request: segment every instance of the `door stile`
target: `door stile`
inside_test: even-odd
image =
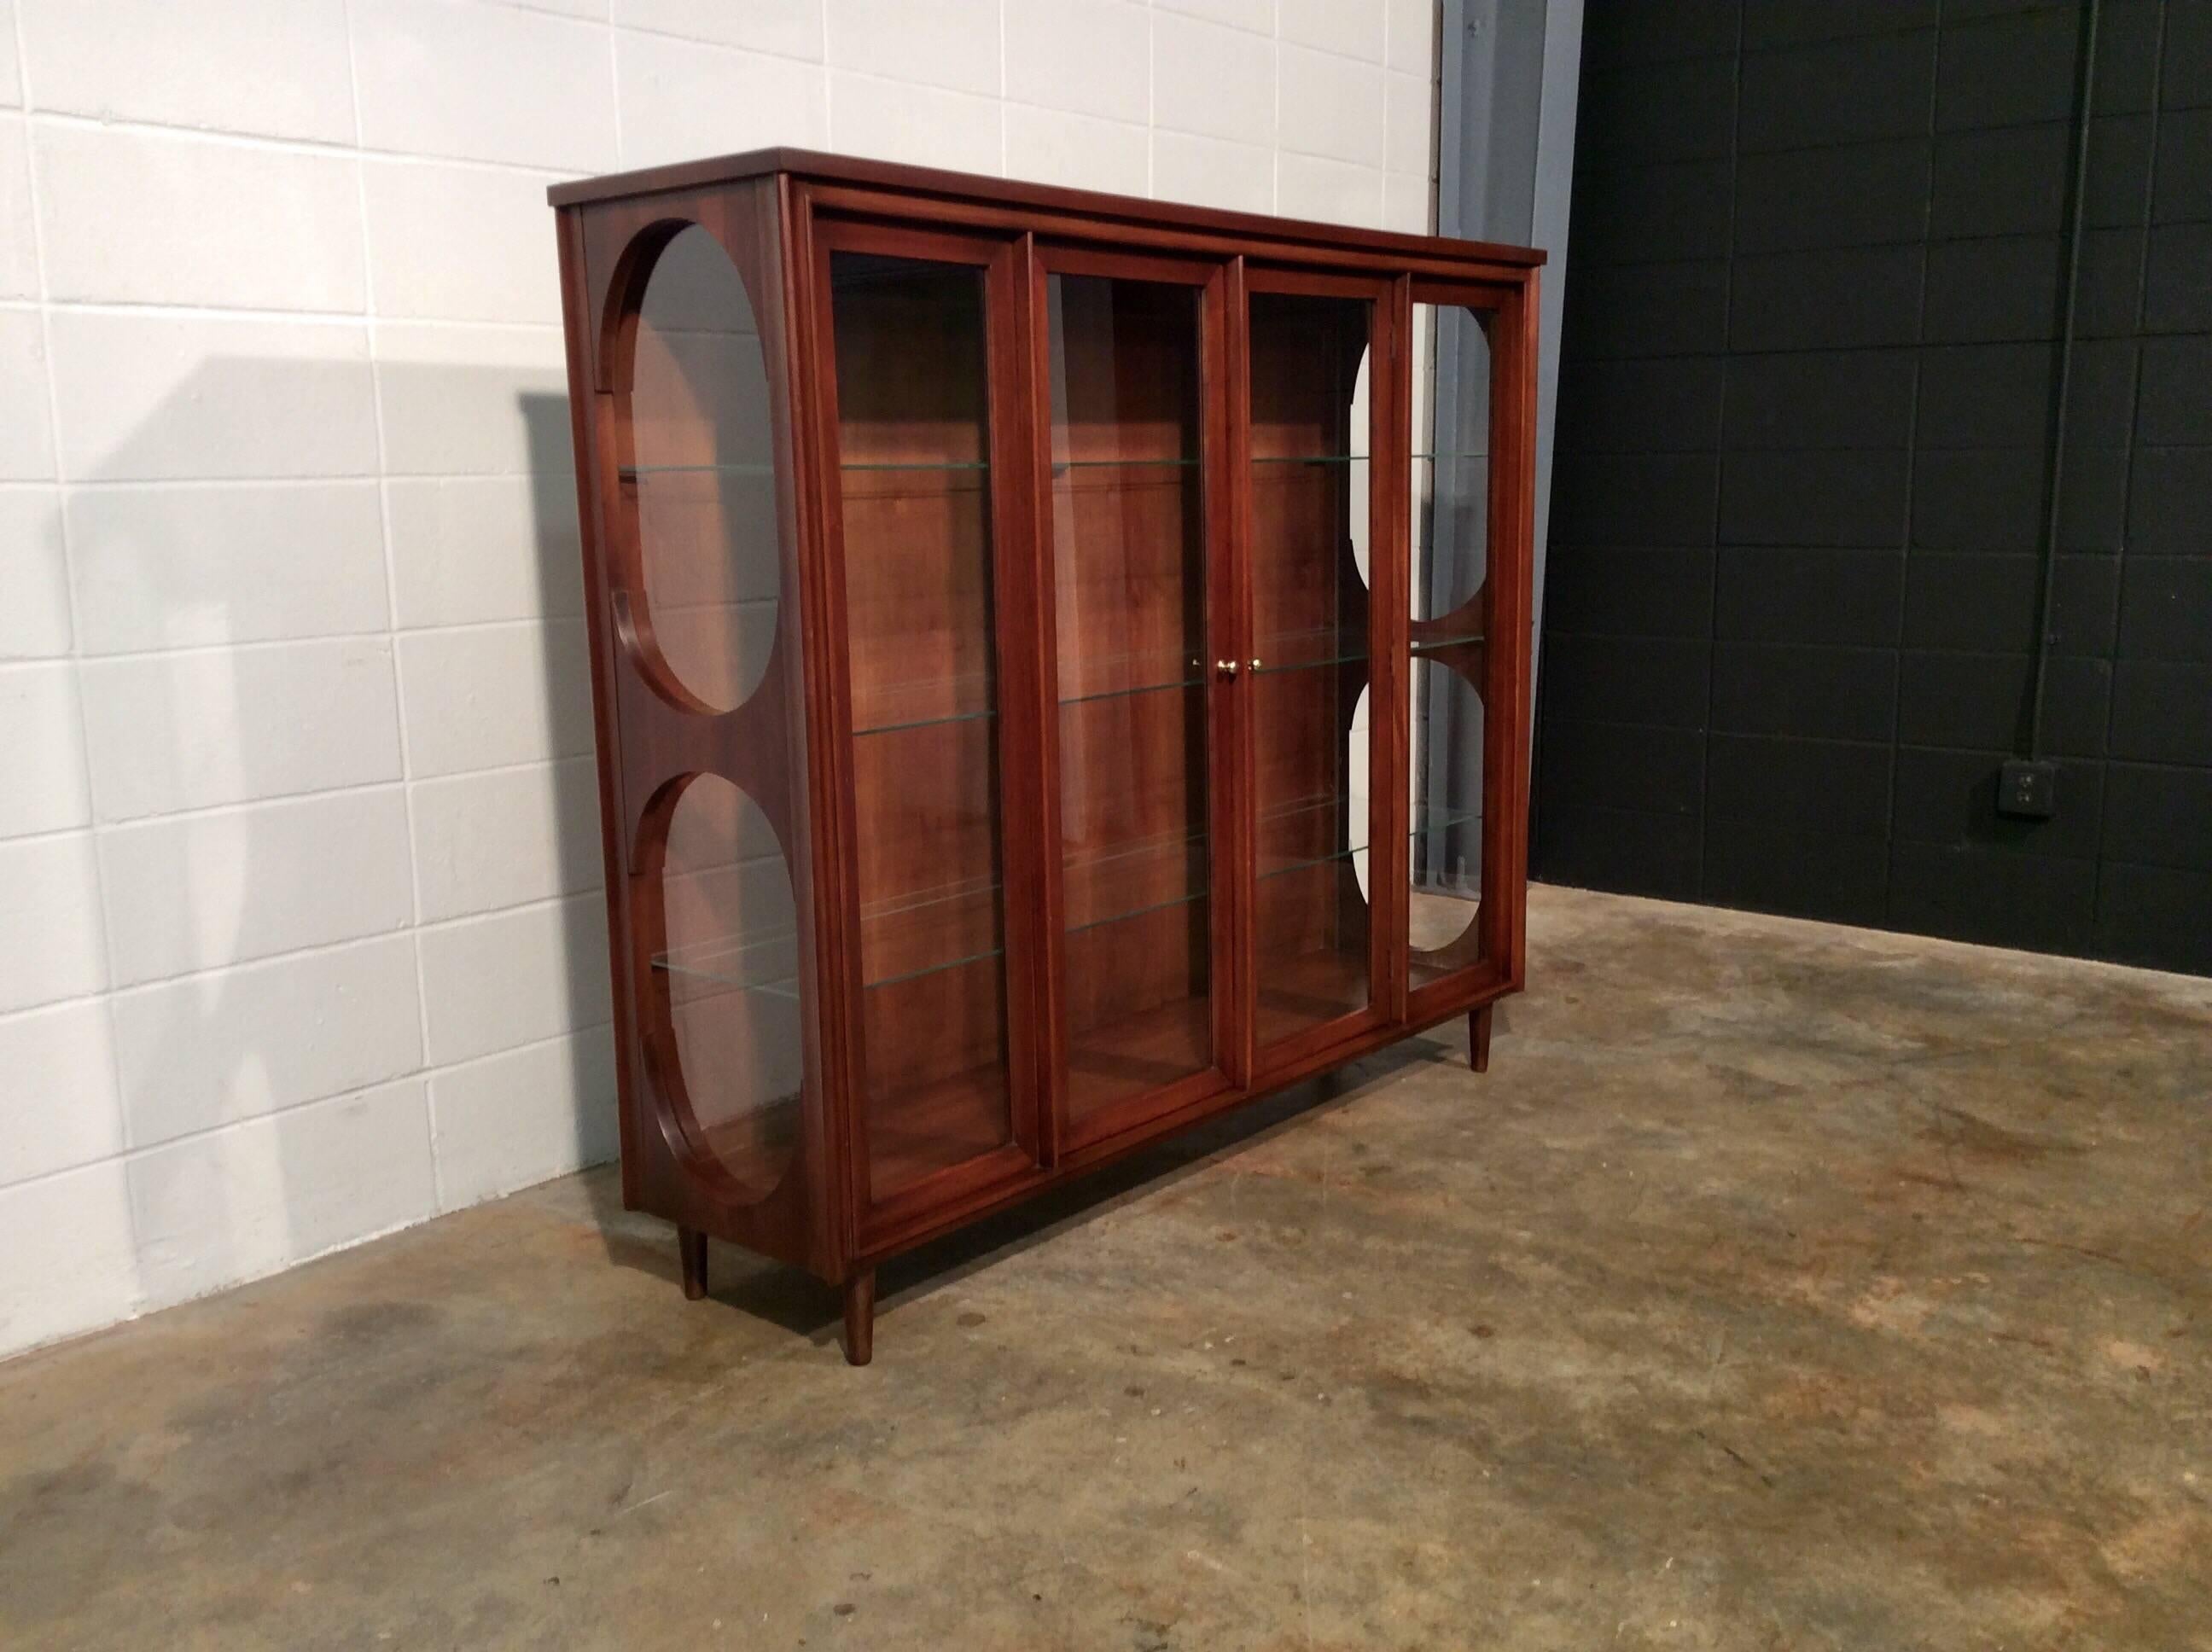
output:
[[[1248,267],[1241,254],[1228,261],[1222,286],[1220,412],[1224,435],[1219,488],[1224,519],[1218,533],[1223,551],[1213,576],[1218,659],[1238,661],[1250,659],[1252,629],[1249,349]],[[1222,710],[1216,724],[1228,732],[1217,771],[1227,780],[1219,800],[1228,817],[1224,881],[1232,888],[1231,921],[1225,926],[1231,944],[1233,1017],[1228,1029],[1231,1077],[1241,1089],[1251,1086],[1256,1069],[1257,986],[1255,913],[1257,771],[1249,695],[1233,693],[1236,679],[1214,677],[1210,698]]]
[[[815,829],[822,840],[815,896],[817,982],[835,1235],[842,1257],[857,1253],[867,1201],[866,1135],[862,1113],[861,976],[858,884],[853,872],[857,827],[850,732],[852,726],[842,498],[833,463],[839,422],[831,288],[811,187],[796,188],[790,238],[796,357],[805,365],[797,378],[811,391],[812,407],[796,411],[797,489],[813,507],[802,513],[802,610],[809,610],[806,713],[813,755],[808,780],[815,791]]]
[[[1402,1023],[1407,1013],[1410,803],[1408,717],[1411,562],[1412,392],[1419,367],[1412,359],[1412,282],[1403,275],[1392,282],[1387,301],[1376,306],[1376,343],[1370,358],[1388,368],[1370,379],[1376,458],[1371,490],[1370,692],[1368,726],[1377,841],[1370,850],[1369,872],[1374,979],[1378,1000],[1389,1022]]]
[[[1238,413],[1243,364],[1236,319],[1242,313],[1241,258],[1214,267],[1202,289],[1200,312],[1203,538],[1207,561],[1208,655],[1200,664],[1208,673],[1208,832],[1222,852],[1213,875],[1216,903],[1212,927],[1214,1043],[1217,1062],[1236,1088],[1245,1088],[1251,1079],[1254,1023],[1250,1007],[1250,883],[1255,855],[1245,835],[1251,758],[1245,696],[1231,692],[1236,680],[1214,674],[1214,662],[1249,658],[1249,605],[1243,562],[1243,429]]]
[[[1039,1158],[1047,1167],[1059,1163],[1067,1134],[1065,882],[1059,847],[1063,841],[1058,689],[1057,603],[1054,599],[1042,507],[1050,490],[1050,350],[1048,271],[1034,234],[1023,237],[1024,351],[1029,391],[1029,453],[1024,474],[1033,498],[1040,501],[1029,578],[1033,592],[1032,645],[1037,666],[1032,708],[1039,728],[1040,791],[1037,803],[1038,842],[1043,848],[1037,867],[1038,906],[1043,925],[1037,953],[1041,966],[1036,987],[1039,1071]]]
[[[1024,235],[1019,243],[1004,243],[993,253],[986,274],[987,381],[993,476],[1007,477],[1007,486],[992,485],[991,504],[997,660],[1001,706],[1000,849],[1003,871],[1007,1046],[1014,1139],[1034,1162],[1042,1153],[1042,1076],[1045,1072],[1045,864],[1053,859],[1042,826],[1046,814],[1043,693],[1038,651],[1040,499],[1034,460],[1042,439],[1035,421],[1030,318],[1034,236]]]

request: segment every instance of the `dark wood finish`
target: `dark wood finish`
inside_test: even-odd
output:
[[[686,1294],[704,1294],[708,1234],[804,1266],[843,1290],[848,1357],[869,1357],[877,1262],[1193,1123],[1465,1011],[1477,1070],[1486,1064],[1490,1002],[1522,984],[1537,252],[1188,209],[783,149],[556,188],[610,912],[625,1204],[675,1221]],[[1484,696],[1482,897],[1474,929],[1408,979],[1408,663],[1432,626],[1407,620],[1413,304],[1485,309],[1493,345],[1488,578],[1446,658]],[[726,262],[726,319],[677,273],[701,264],[698,230]],[[1352,762],[1353,711],[1365,691],[1367,760]]]
[[[547,192],[555,207],[580,206],[716,187],[759,177],[785,174],[833,184],[855,185],[900,196],[895,210],[916,218],[960,221],[961,209],[995,203],[1055,220],[1052,227],[1123,245],[1153,245],[1146,234],[1171,227],[1238,241],[1232,253],[1251,246],[1310,246],[1328,263],[1360,251],[1395,258],[1400,263],[1488,264],[1518,269],[1540,265],[1547,256],[1540,251],[1509,246],[1287,220],[1260,215],[963,173],[792,147],[775,147],[555,185]]]
[[[702,1300],[708,1294],[708,1235],[696,1230],[678,1226],[678,1244],[682,1288],[687,1300]]]
[[[872,1361],[876,1282],[874,1267],[866,1267],[848,1278],[842,1284],[843,1346],[848,1364],[865,1367]]]
[[[1486,1072],[1489,1066],[1494,1002],[1486,1002],[1469,1011],[1470,1067],[1478,1073]]]

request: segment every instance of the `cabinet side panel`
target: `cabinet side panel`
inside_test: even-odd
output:
[[[581,267],[571,283],[569,331],[583,385],[581,470],[603,801],[611,816],[609,902],[623,1089],[624,1187],[630,1204],[834,1278],[838,1248],[817,1185],[829,1151],[824,1132],[806,709],[808,641],[785,251],[775,179],[694,194],[609,203],[586,212],[575,236]]]
[[[629,983],[627,890],[615,755],[619,750],[607,600],[611,588],[598,489],[600,477],[596,316],[587,270],[583,210],[566,208],[556,214],[556,227],[590,665],[605,888],[609,906],[610,965],[617,1071],[621,1184],[625,1208],[641,1206],[641,1169],[636,1048]]]

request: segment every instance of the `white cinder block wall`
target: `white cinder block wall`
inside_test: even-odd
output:
[[[1431,222],[1434,0],[0,0],[0,1354],[121,1320],[611,1156],[612,1069],[590,732],[549,181],[781,142],[1209,203],[1419,230]]]

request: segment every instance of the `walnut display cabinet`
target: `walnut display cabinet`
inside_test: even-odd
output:
[[[1538,252],[1190,208],[781,149],[556,186],[611,924],[624,1202],[674,1222],[686,1294],[704,1293],[708,1235],[811,1271],[843,1290],[848,1357],[868,1359],[878,1261],[1209,1115],[1466,1013],[1476,1069],[1486,1065],[1492,1003],[1522,984]]]

